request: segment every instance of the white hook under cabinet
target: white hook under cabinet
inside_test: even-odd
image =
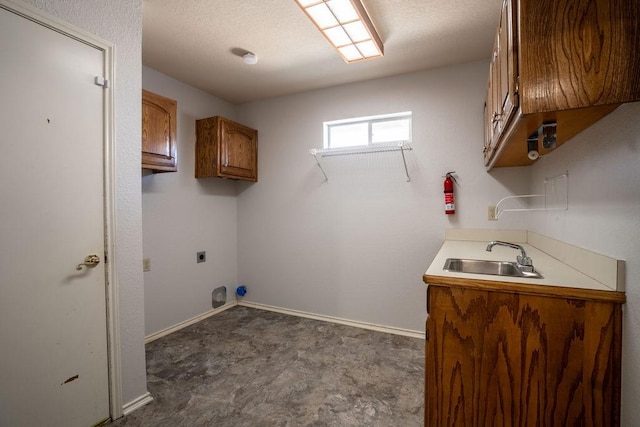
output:
[[[406,181],[410,182],[410,177],[407,166],[405,155],[405,151],[409,151],[413,149],[407,141],[402,141],[392,144],[378,144],[359,147],[334,148],[330,149],[311,149],[310,154],[315,158],[317,165],[325,177],[325,182],[328,182],[328,177],[318,157],[340,156],[345,155],[364,154],[399,151],[401,153],[406,176]]]
[[[545,178],[544,183],[544,194],[536,194],[509,196],[503,198],[495,205],[495,217],[496,221],[504,212],[543,211],[568,210],[568,170],[564,173],[550,178]],[[507,200],[518,199],[530,199],[532,198],[542,198],[544,205],[540,208],[507,208],[500,209],[500,205]]]

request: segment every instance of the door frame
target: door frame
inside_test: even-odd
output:
[[[0,8],[4,9],[45,27],[102,51],[104,60],[103,78],[109,83],[104,87],[103,122],[103,162],[105,245],[105,296],[107,319],[107,354],[108,360],[109,406],[111,420],[123,416],[121,360],[121,348],[118,281],[115,237],[116,213],[115,205],[116,197],[116,188],[115,181],[116,173],[114,105],[115,93],[115,45],[90,33],[18,0],[0,0]]]

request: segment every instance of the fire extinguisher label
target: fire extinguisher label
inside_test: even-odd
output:
[[[455,208],[454,199],[453,193],[445,193],[445,212],[448,214],[453,213],[455,212]]]

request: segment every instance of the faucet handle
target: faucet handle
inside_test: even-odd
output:
[[[527,256],[523,256],[519,255],[518,257],[517,255],[517,263],[522,266],[533,266],[531,258]]]

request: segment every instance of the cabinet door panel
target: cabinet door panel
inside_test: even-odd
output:
[[[224,175],[230,175],[236,177],[243,177],[252,179],[256,179],[256,149],[257,151],[255,132],[250,132],[231,123],[225,121],[221,122],[222,132],[221,140],[225,142],[221,146],[221,155],[222,159],[221,172]]]
[[[490,126],[491,120],[491,101],[490,92],[491,88],[489,82],[487,90],[486,101],[484,107],[484,137],[483,154],[485,165],[487,164],[490,158],[492,153],[491,146],[491,130]]]
[[[483,150],[484,155],[485,165],[488,163],[492,156],[495,149],[498,137],[497,132],[498,112],[499,110],[496,89],[498,82],[498,76],[496,66],[496,59],[498,58],[497,44],[492,55],[492,60],[489,66],[489,77],[487,86],[487,90],[485,106],[485,142]]]
[[[496,145],[501,133],[502,98],[500,85],[501,79],[501,69],[500,62],[502,58],[500,52],[499,38],[497,33],[494,43],[494,50],[493,57],[490,68],[491,84],[491,95],[493,112],[491,121],[492,125],[491,131],[492,139],[492,146]]]
[[[617,304],[469,289],[429,286],[430,309],[427,324],[425,390],[425,426],[512,425],[619,425],[620,328],[621,314]]]
[[[151,153],[166,157],[171,157],[171,140],[170,135],[171,131],[170,120],[170,113],[164,109],[156,105],[143,103],[142,112],[143,127],[142,144],[142,149],[144,152]]]
[[[498,31],[499,49],[500,79],[499,95],[501,127],[501,133],[505,130],[516,110],[517,100],[515,84],[517,78],[517,74],[515,60],[515,46],[514,41],[516,28],[515,28],[513,8],[513,0],[505,0],[502,9],[500,24]]]
[[[143,90],[142,103],[142,167],[144,168],[162,172],[177,171],[176,164],[176,125],[177,103],[173,100]]]

